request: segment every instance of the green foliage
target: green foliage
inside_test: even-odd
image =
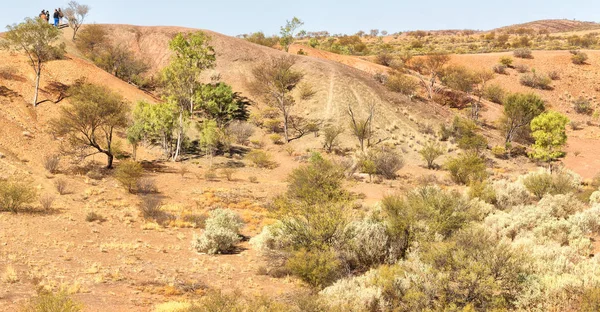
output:
[[[600,310],[600,288],[596,287],[586,288],[583,292],[579,309],[579,311],[583,311],[587,312],[598,311]]]
[[[114,131],[126,128],[128,123],[127,116],[129,112],[129,106],[120,95],[111,91],[107,87],[84,83],[77,84],[69,89],[70,99],[70,106],[61,107],[59,118],[51,120],[51,126],[53,133],[66,138],[73,152],[83,154],[82,157],[88,153],[90,149],[107,156],[107,168],[111,168],[115,152],[113,148]]]
[[[505,132],[506,143],[510,143],[516,138],[527,138],[529,134],[529,128],[531,121],[545,110],[544,102],[538,95],[531,93],[524,94],[520,93],[515,93],[507,96],[504,102],[504,115],[500,122],[502,127]]]
[[[332,126],[328,126],[323,129],[323,149],[324,147],[327,153],[331,153],[333,149],[339,146],[339,137],[343,132],[344,131],[342,127]]]
[[[523,184],[527,189],[539,199],[540,199],[547,194],[557,195],[555,194],[567,194],[572,192],[576,192],[579,188],[580,179],[579,179],[568,171],[560,170],[552,172],[545,170],[541,170],[537,172],[532,172],[522,177]]]
[[[78,312],[83,310],[83,306],[79,303],[74,300],[68,295],[66,291],[62,290],[62,291],[56,293],[48,292],[43,292],[39,293],[36,297],[31,298],[29,302],[23,309],[24,312]]]
[[[500,58],[499,63],[507,67],[511,67],[513,63],[513,59],[511,57],[507,56],[504,56]]]
[[[37,105],[38,92],[43,64],[54,59],[61,58],[64,53],[64,44],[57,46],[54,44],[60,39],[60,32],[59,30],[40,18],[32,19],[27,17],[24,22],[7,27],[8,31],[4,34],[4,40],[2,44],[17,51],[23,51],[28,57],[31,65],[36,75],[36,85],[34,93],[33,106]]]
[[[244,35],[244,39],[250,42],[272,48],[276,46],[279,42],[280,38],[276,36],[266,37],[264,33],[259,31],[260,32],[251,33],[247,35]]]
[[[138,162],[132,161],[125,161],[121,162],[115,171],[115,178],[131,193],[136,193],[138,184],[142,176],[144,171],[142,166]]]
[[[234,120],[242,121],[247,120],[249,115],[247,107],[251,104],[248,98],[241,96],[239,92],[233,92],[231,86],[221,82],[214,84],[208,84],[202,85],[198,91],[198,97],[201,104],[202,112],[206,117],[217,121],[219,128],[223,127]]]
[[[390,91],[397,92],[410,97],[414,96],[418,87],[418,83],[415,79],[410,76],[400,73],[396,73],[388,77],[385,83],[386,86]]]
[[[93,56],[106,46],[108,39],[108,34],[104,26],[96,24],[87,25],[80,33],[78,39],[75,43],[76,47],[85,55],[93,60]]]
[[[529,156],[539,161],[550,162],[560,157],[565,154],[561,151],[561,147],[565,144],[567,139],[566,132],[566,124],[570,121],[567,117],[555,111],[548,111],[536,117],[532,120],[530,125],[532,133],[531,136],[535,139],[535,143],[531,146],[533,150]]]
[[[427,168],[430,169],[434,169],[436,166],[434,162],[438,157],[443,155],[445,151],[440,145],[434,142],[429,142],[424,145],[424,146],[419,152],[419,153],[426,162],[427,164]]]
[[[496,197],[496,192],[492,184],[487,180],[480,181],[475,181],[469,184],[468,195],[472,199],[477,198],[487,203],[491,204],[495,204],[497,200]]]
[[[485,89],[484,93],[484,97],[491,101],[492,102],[499,104],[503,104],[506,93],[506,91],[499,85],[495,84],[491,84]]]
[[[277,163],[273,161],[271,155],[265,151],[259,150],[256,149],[251,151],[246,155],[246,159],[250,160],[255,165],[260,168],[266,168],[271,169],[276,167]]]
[[[148,63],[144,60],[140,59],[135,56],[134,52],[121,45],[114,46],[106,43],[101,49],[96,49],[90,56],[95,64],[99,67],[118,78],[130,83],[136,84],[141,88],[145,86],[145,82],[142,76],[150,67]]]
[[[468,184],[477,181],[481,181],[487,177],[485,161],[478,155],[474,153],[466,153],[450,159],[445,164],[445,168],[449,170],[451,179],[456,183],[461,184]]]
[[[283,48],[285,52],[288,52],[290,45],[294,42],[294,38],[299,27],[300,27],[304,24],[298,17],[293,17],[292,20],[287,20],[285,25],[281,27],[280,32],[280,36],[279,43]]]
[[[205,252],[209,254],[217,254],[228,253],[234,250],[236,245],[241,239],[239,232],[240,229],[243,225],[241,218],[234,212],[228,209],[217,209],[209,212],[209,216],[205,222],[205,231],[199,236],[194,238],[193,244],[193,248],[200,252]]]
[[[442,73],[440,79],[442,83],[452,89],[468,93],[472,92],[477,82],[477,78],[473,72],[469,68],[462,66],[452,65],[445,68]]]
[[[451,133],[457,140],[460,148],[468,151],[472,151],[479,152],[487,147],[487,139],[483,136],[476,133],[477,125],[473,121],[461,118],[457,116],[453,120]]]
[[[160,102],[156,104],[151,104],[140,100],[133,111],[133,124],[128,128],[127,132],[128,140],[134,143],[143,140],[151,144],[161,146],[166,157],[170,157],[174,147],[174,132],[176,127],[177,109],[176,105],[172,101]]]
[[[293,274],[299,277],[311,287],[319,289],[328,286],[336,280],[340,274],[341,268],[341,264],[334,251],[328,250],[311,250],[301,249],[293,253],[293,254],[287,261],[286,266]]]
[[[368,174],[369,176],[370,181],[372,181],[372,176],[376,174],[377,173],[377,169],[376,165],[374,161],[368,158],[365,157],[360,160],[358,164],[361,172],[364,173]]]
[[[24,181],[18,181],[14,178],[9,180],[0,180],[0,211],[8,211],[16,213],[27,205],[33,203],[37,198],[37,192],[30,184]]]

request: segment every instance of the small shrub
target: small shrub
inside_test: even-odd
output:
[[[585,64],[588,58],[587,54],[579,51],[578,51],[572,55],[571,59],[573,64],[580,65]]]
[[[230,210],[226,209],[217,209],[210,212],[207,220],[206,221],[206,228],[202,235],[194,238],[193,246],[197,251],[212,254],[228,253],[234,250],[236,244],[240,241],[239,230],[243,226],[243,222],[237,214]]]
[[[508,67],[502,64],[497,64],[492,67],[492,69],[493,71],[498,74],[506,74],[506,68]]]
[[[301,249],[293,254],[287,261],[286,266],[293,274],[297,276],[313,288],[321,289],[333,283],[340,275],[341,264],[336,255],[333,251],[327,250],[326,251],[316,250],[309,251],[305,249]]]
[[[418,83],[410,76],[399,73],[391,75],[386,82],[386,87],[391,91],[400,93],[406,95],[410,97],[414,96],[415,93],[418,87]]]
[[[54,183],[56,189],[60,195],[64,195],[69,193],[68,184],[67,180],[63,178],[59,178],[55,180]]]
[[[513,59],[511,57],[507,56],[504,56],[500,58],[499,63],[504,66],[507,67],[511,67],[513,63]]]
[[[452,129],[445,126],[445,124],[441,124],[440,126],[440,130],[438,132],[439,138],[440,136],[440,141],[447,141],[453,134],[453,133]]]
[[[474,151],[478,153],[487,148],[488,142],[484,135],[473,133],[471,134],[462,136],[458,141],[458,145],[461,149],[469,151]]]
[[[29,183],[21,181],[4,181],[0,180],[0,211],[8,211],[16,213],[27,205],[33,203],[37,197],[37,192]]]
[[[487,99],[494,103],[501,104],[503,103],[506,93],[506,91],[500,86],[496,84],[492,84],[485,88],[484,95]]]
[[[281,135],[276,133],[274,133],[270,135],[269,138],[273,144],[277,144],[278,145],[283,144],[283,139]]]
[[[217,179],[217,175],[215,170],[211,168],[205,172],[204,177],[206,181],[216,181]]]
[[[94,221],[104,222],[106,219],[101,215],[97,213],[93,212],[89,212],[86,216],[85,220],[87,221],[85,222],[96,222]]]
[[[524,48],[520,48],[522,49],[516,49],[513,53],[514,56],[518,58],[529,59],[533,58],[531,50]]]
[[[302,83],[299,87],[300,98],[303,100],[308,100],[312,98],[317,92],[314,89],[311,83]]]
[[[525,86],[531,87],[532,88],[544,90],[551,89],[550,85],[552,81],[549,77],[543,75],[539,75],[535,73],[531,73],[533,74],[525,74],[520,77],[520,83]]]
[[[156,185],[154,180],[149,178],[140,178],[137,183],[136,189],[138,194],[145,194],[158,193],[158,189]]]
[[[469,184],[468,194],[469,198],[474,199],[476,198],[489,204],[496,204],[496,192],[493,186],[487,181],[475,181]]]
[[[259,168],[266,168],[271,169],[275,167],[276,167],[276,163],[273,162],[270,154],[264,151],[260,150],[251,150],[246,156],[246,158]]]
[[[572,130],[578,130],[582,129],[581,124],[581,122],[575,120],[571,120],[569,123],[569,127],[570,126]]]
[[[500,145],[499,145],[492,147],[491,151],[494,156],[495,157],[501,159],[506,159],[507,157],[507,151],[505,147]]]
[[[394,56],[389,53],[385,52],[381,52],[376,56],[375,61],[378,64],[389,67],[390,66],[392,65],[394,61]]]
[[[451,179],[456,183],[461,184],[468,184],[471,182],[480,181],[486,178],[487,176],[486,168],[484,160],[478,155],[474,153],[467,153],[448,160],[445,165],[446,169],[449,170]]]
[[[132,161],[125,161],[120,163],[115,172],[115,178],[127,189],[129,193],[135,193],[137,190],[138,183],[141,178],[143,174],[143,168],[138,162]]]
[[[554,70],[548,72],[548,77],[552,80],[558,80],[560,79],[560,75],[558,71]]]
[[[577,99],[573,100],[573,107],[576,112],[580,114],[590,115],[593,111],[592,104],[590,100],[583,96],[579,96]]]
[[[40,292],[37,296],[30,299],[29,302],[23,309],[24,312],[51,312],[55,311],[66,312],[78,312],[83,310],[83,306],[70,298],[66,291],[62,290],[56,293],[48,292]]]
[[[139,209],[142,216],[145,220],[150,220],[161,221],[162,217],[164,216],[164,212],[160,209],[162,205],[162,200],[157,196],[147,195],[145,196],[141,196],[141,200],[139,205]]]
[[[551,173],[548,170],[542,169],[536,172],[531,172],[521,177],[523,185],[535,196],[540,199],[547,194],[555,195],[556,194],[566,194],[571,192],[575,192],[580,188],[581,178],[575,174],[569,171],[561,170]]]
[[[373,74],[373,79],[378,82],[382,84],[385,84],[387,81],[388,80],[388,76],[382,73],[378,73],[380,72]]]
[[[42,208],[43,209],[47,211],[51,209],[54,202],[55,198],[53,195],[49,194],[43,194],[39,199],[40,205]]]
[[[257,177],[255,176],[249,176],[248,178],[249,182],[253,183],[257,183],[258,181]]]
[[[495,205],[500,209],[507,209],[519,205],[523,205],[528,203],[530,196],[525,186],[519,181],[514,182],[510,182],[505,180],[500,180],[493,183],[493,188],[495,191],[496,197]]]
[[[367,156],[368,161],[372,162],[376,173],[388,179],[394,179],[396,176],[396,172],[401,169],[404,165],[404,161],[401,155],[392,147],[387,146],[383,146],[383,147],[370,150]]]
[[[519,73],[524,73],[529,72],[529,69],[527,65],[520,64],[515,66],[515,70]]]
[[[49,155],[44,157],[43,161],[43,165],[46,170],[50,173],[53,174],[57,174],[60,163],[60,159],[61,161],[60,155]]]
[[[427,168],[430,169],[434,169],[436,166],[434,162],[440,156],[444,154],[444,150],[440,145],[433,142],[428,142],[419,152],[419,153],[426,162],[427,164]]]
[[[339,146],[339,137],[343,132],[344,131],[342,127],[330,126],[329,126],[323,129],[323,135],[324,139],[323,146],[325,149],[327,153],[331,153],[333,149]]]
[[[221,169],[221,173],[227,180],[228,181],[233,181],[233,176],[236,171],[235,169],[231,168],[223,168]]]
[[[254,133],[254,127],[250,124],[246,122],[240,121],[232,121],[227,128],[229,134],[231,134],[235,140],[236,144],[246,145],[249,139]]]

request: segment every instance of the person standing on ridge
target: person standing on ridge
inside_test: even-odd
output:
[[[45,12],[45,19],[48,24],[50,16],[49,13],[49,12],[47,9]]]
[[[45,10],[42,10],[40,14],[39,13],[39,18],[44,19],[42,20],[46,20],[46,15]]]
[[[58,8],[59,22],[59,27],[62,23],[63,25],[63,19],[64,15],[61,9],[62,8]]]
[[[54,26],[57,27],[59,26],[59,14],[57,9],[56,8],[53,15],[54,21]]]

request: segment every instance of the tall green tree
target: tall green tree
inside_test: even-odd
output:
[[[137,144],[143,141],[153,145],[157,145],[161,147],[166,158],[172,157],[175,133],[177,122],[178,109],[175,103],[171,102],[164,102],[153,104],[142,101],[138,102],[133,112],[133,124],[128,128],[127,132],[128,140],[136,149]]]
[[[530,153],[530,157],[548,163],[564,155],[564,153],[561,149],[566,143],[567,139],[566,130],[566,124],[570,121],[567,117],[555,111],[548,111],[534,118],[531,122],[531,136],[535,139],[535,143],[532,146],[533,151]]]
[[[285,25],[281,27],[280,32],[280,44],[287,53],[290,45],[294,42],[294,38],[296,34],[297,29],[304,24],[299,18],[293,16],[292,20],[287,20]]]
[[[250,100],[239,93],[232,90],[231,86],[221,82],[214,84],[206,84],[201,86],[199,93],[202,111],[206,118],[215,120],[219,128],[223,128],[233,120],[246,120],[248,117],[248,112],[247,108],[250,104]]]
[[[51,129],[55,134],[66,138],[72,152],[83,158],[94,154],[101,153],[107,156],[107,169],[112,168],[114,156],[113,144],[115,131],[127,127],[129,107],[121,96],[102,86],[85,83],[72,87],[69,91],[70,95],[70,105],[61,108],[59,118],[51,121]]]
[[[177,145],[172,160],[176,161],[180,154],[183,139],[185,122],[188,116],[194,112],[196,94],[201,85],[197,80],[202,71],[214,67],[216,58],[214,48],[209,45],[210,37],[200,31],[185,35],[180,33],[170,41],[169,47],[173,54],[169,65],[163,69],[161,76],[164,88],[165,96],[171,101],[177,103],[179,112],[178,121]]]
[[[27,18],[23,23],[7,26],[8,32],[5,33],[3,45],[7,48],[25,52],[36,75],[34,96],[33,101],[33,106],[36,107],[38,103],[38,92],[40,84],[40,80],[43,64],[60,56],[64,53],[64,45],[58,46],[55,45],[59,38],[60,34],[59,30],[40,18],[33,19]]]
[[[520,135],[525,130],[528,132],[531,121],[545,110],[544,102],[538,95],[531,93],[526,94],[518,93],[507,96],[504,102],[504,115],[500,122],[502,127],[505,132],[505,142],[510,143],[514,140],[515,136]]]

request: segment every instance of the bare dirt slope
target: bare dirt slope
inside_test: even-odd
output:
[[[600,28],[600,24],[593,22],[579,21],[575,20],[561,19],[549,19],[547,20],[541,20],[535,21],[519,24],[502,27],[494,30],[495,31],[508,31],[515,30],[519,28],[529,28],[535,30],[535,31],[546,30],[552,33],[566,32],[586,30],[591,29],[596,29]]]

